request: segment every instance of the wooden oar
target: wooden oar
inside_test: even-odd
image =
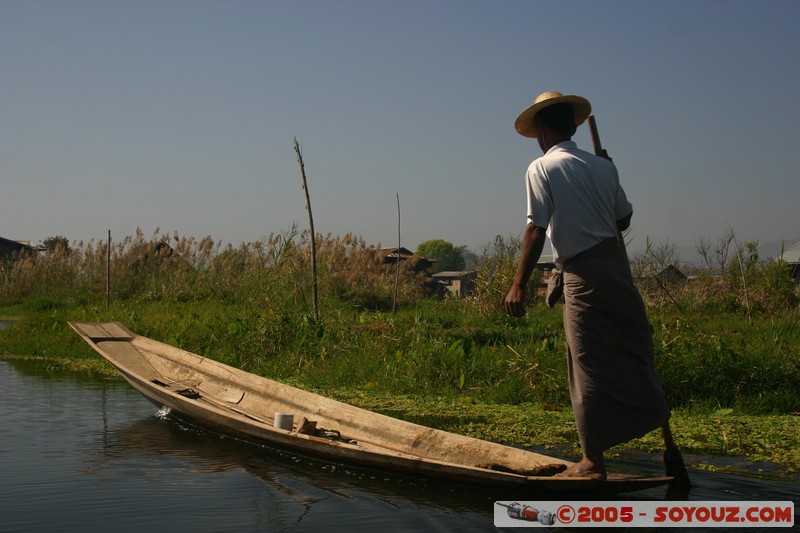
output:
[[[666,475],[673,477],[674,479],[671,486],[678,490],[686,492],[690,489],[691,485],[686,467],[682,456],[673,439],[669,422],[665,421],[661,427],[665,445],[663,456],[663,461]],[[588,119],[595,155],[609,159],[608,155],[603,149],[600,140],[596,121],[594,115],[590,115]],[[632,279],[632,274],[627,254],[624,238],[620,230],[617,228],[617,237],[624,255],[629,274]]]

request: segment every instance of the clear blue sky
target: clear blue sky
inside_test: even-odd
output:
[[[799,237],[800,162],[800,2],[789,0],[570,1],[452,0],[227,1],[0,0],[0,236],[37,242],[58,234],[75,241],[132,235],[138,226],[149,236],[154,230],[238,244],[308,222],[292,138],[299,138],[304,155],[317,231],[337,235],[352,232],[372,244],[397,242],[396,193],[400,196],[403,245],[413,249],[420,242],[438,237],[478,252],[497,235],[519,235],[525,224],[524,170],[540,152],[536,142],[515,134],[513,120],[543,90],[583,95],[592,102],[602,139],[620,169],[622,183],[634,205],[633,247],[643,247],[645,239],[693,246],[698,237],[716,239],[732,228],[740,239],[766,241]],[[591,149],[585,125],[574,140]]]

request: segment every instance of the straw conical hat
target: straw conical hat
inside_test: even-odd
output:
[[[536,113],[549,106],[562,103],[567,103],[572,105],[574,112],[576,126],[580,125],[587,119],[591,112],[591,105],[589,101],[582,97],[574,95],[563,95],[562,93],[554,91],[549,91],[541,94],[536,98],[534,104],[523,111],[517,118],[515,122],[515,128],[518,133],[526,137],[537,138],[539,134],[534,120]]]

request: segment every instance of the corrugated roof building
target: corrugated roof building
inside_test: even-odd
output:
[[[36,249],[28,244],[17,241],[7,239],[0,237],[0,257],[9,257],[16,253],[26,252],[35,253]]]
[[[783,253],[782,258],[786,262],[791,264],[795,264],[800,263],[800,241],[791,248]]]
[[[421,272],[431,267],[434,261],[419,255],[403,247],[395,247],[391,248],[380,248],[378,251],[384,264],[395,264],[398,262],[411,261],[412,268],[414,272]]]
[[[795,279],[800,279],[800,241],[793,246],[793,247],[786,251],[782,255],[782,260],[786,262],[790,266],[792,270],[792,274]]]

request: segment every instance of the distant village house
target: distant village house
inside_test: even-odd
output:
[[[395,264],[398,262],[403,262],[408,261],[414,272],[418,273],[423,272],[428,269],[433,265],[434,261],[419,255],[403,247],[395,247],[391,248],[383,248],[379,249],[379,253],[381,260],[384,264]]]
[[[0,237],[0,258],[7,258],[27,252],[32,254],[37,252],[37,248],[33,247],[28,243],[11,240]]]
[[[782,254],[782,260],[786,262],[790,268],[793,279],[800,281],[800,241],[791,248]]]
[[[542,255],[539,260],[534,269],[535,271],[540,273],[541,275],[540,281],[536,287],[536,295],[543,297],[547,294],[548,281],[556,267],[552,257],[547,255]]]
[[[432,275],[433,281],[445,291],[445,295],[451,297],[460,298],[472,294],[475,288],[475,281],[476,273],[473,271],[444,271]]]

